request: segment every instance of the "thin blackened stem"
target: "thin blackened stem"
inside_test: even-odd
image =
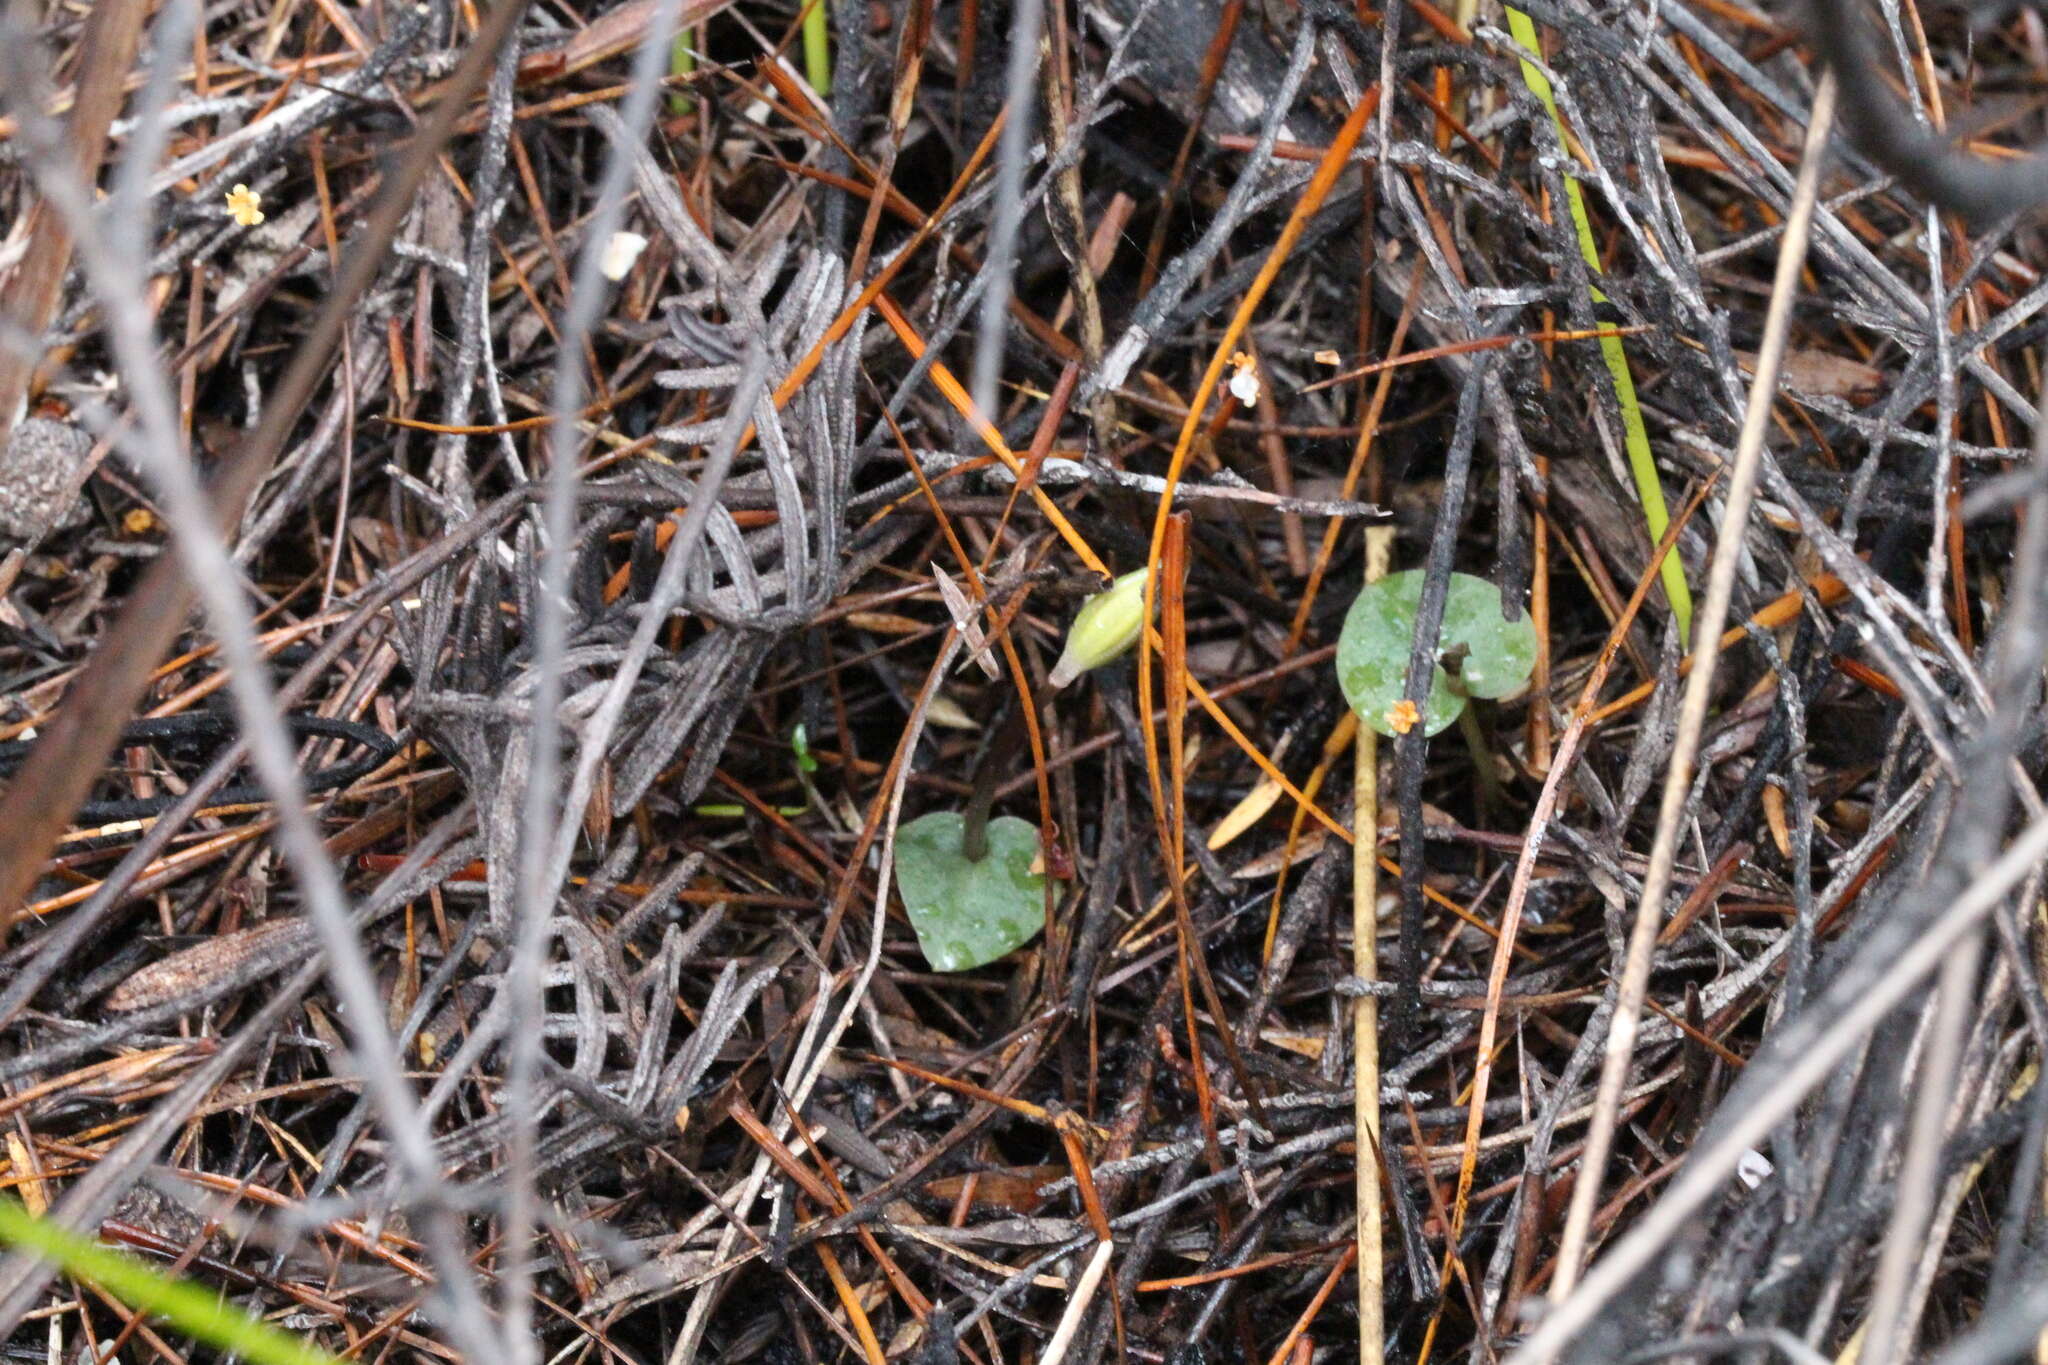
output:
[[[961,849],[970,862],[980,862],[987,854],[987,826],[1000,783],[1000,777],[1022,745],[1027,733],[1022,707],[1013,710],[977,770],[969,803],[964,815]]]

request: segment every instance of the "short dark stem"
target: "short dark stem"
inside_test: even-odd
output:
[[[1466,691],[1462,675],[1464,655],[1447,659],[1444,663],[1450,690],[1466,700],[1458,714],[1458,725],[1478,771],[1482,811],[1505,809],[1506,798],[1483,727],[1477,714],[1479,700]]]
[[[1460,712],[1459,725],[1478,772],[1482,806],[1494,810],[1506,809],[1506,796],[1478,711],[1480,702],[1469,697],[1467,704]]]
[[[1027,735],[1022,708],[1013,710],[976,772],[971,797],[963,816],[962,851],[970,862],[980,862],[988,850],[987,827],[1002,775]]]

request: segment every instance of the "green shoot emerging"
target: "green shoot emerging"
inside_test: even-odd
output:
[[[803,43],[807,78],[820,97],[828,97],[831,92],[831,65],[829,48],[827,0],[806,0],[802,23]]]
[[[699,32],[694,28],[686,27],[677,32],[672,41],[669,70],[671,77],[686,77],[696,70],[696,42]],[[685,117],[695,110],[694,96],[686,90],[676,90],[667,97],[671,117]]]
[[[240,1356],[257,1365],[341,1365],[337,1358],[253,1316],[226,1301],[212,1289],[163,1274],[143,1262],[114,1251],[48,1219],[33,1217],[14,1200],[0,1197],[0,1244],[11,1244],[62,1267],[69,1274],[95,1284],[117,1298],[226,1353]]]
[[[1669,516],[1621,337],[1602,336],[1599,342],[1622,416],[1626,451],[1652,543],[1660,542],[1669,524]],[[1593,276],[1601,273],[1601,263],[1578,179],[1568,173],[1562,178],[1581,253]],[[1675,615],[1682,641],[1690,638],[1692,602],[1678,555],[1666,556],[1661,571],[1663,585]],[[1548,111],[1563,145],[1567,134],[1548,79],[1531,61],[1520,62],[1525,84]],[[1523,11],[1509,5],[1506,10],[1511,37],[1530,54],[1541,55],[1535,22]],[[1590,290],[1594,304],[1607,301],[1607,296],[1594,285]]]

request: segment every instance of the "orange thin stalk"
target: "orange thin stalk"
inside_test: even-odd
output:
[[[967,1081],[944,1075],[902,1060],[865,1053],[863,1060],[891,1068],[979,1102],[999,1107],[1019,1116],[1051,1126],[1055,1125],[1055,1116],[1045,1108],[1028,1101],[1000,1094]]]
[[[848,1316],[870,1365],[887,1365],[887,1359],[876,1332],[855,1291],[829,1246],[822,1240],[815,1243],[813,1248],[831,1280],[835,1292]]]
[[[1145,584],[1145,620],[1151,621],[1157,605],[1157,570],[1175,492],[1186,466],[1201,419],[1251,319],[1307,225],[1334,184],[1380,100],[1377,83],[1361,97],[1338,132],[1282,230],[1275,245],[1238,306],[1217,345],[1189,406],[1168,467],[1155,516],[1148,557],[1150,567]],[[1141,652],[1139,663],[1139,695],[1147,746],[1147,760],[1155,801],[1163,805],[1156,740],[1151,728],[1150,653]],[[1327,821],[1334,829],[1344,832],[1335,821]]]
[[[1846,585],[1833,575],[1823,574],[1810,579],[1805,590],[1793,589],[1760,609],[1745,622],[1729,628],[1721,637],[1720,648],[1726,649],[1754,631],[1773,630],[1794,620],[1802,609],[1809,590],[1823,606],[1831,606],[1846,598],[1848,591]],[[1657,684],[1653,681],[1642,684],[1615,700],[1591,711],[1589,725],[1596,725],[1638,705],[1652,695]],[[1694,657],[1689,654],[1679,662],[1676,677],[1683,678],[1690,674]]]
[[[1025,467],[991,423],[979,413],[964,387],[942,362],[933,362],[929,372],[935,385],[954,407],[967,420],[991,452],[1018,478],[1024,478]],[[1030,491],[1038,506],[1083,564],[1105,579],[1114,576],[1043,488],[1033,485]],[[923,339],[884,292],[876,294],[873,304],[915,361],[922,358],[927,348]]]
[[[1137,1292],[1143,1293],[1193,1287],[1239,1277],[1274,1266],[1291,1264],[1348,1245],[1343,1241],[1335,1241],[1300,1250],[1272,1253],[1238,1265],[1176,1277],[1143,1281],[1134,1286]]]
[[[1251,319],[1314,214],[1335,183],[1380,99],[1377,83],[1361,97],[1345,121],[1289,217],[1273,249],[1237,307],[1188,406],[1160,494],[1149,548],[1142,620],[1152,622],[1158,607],[1160,573],[1175,493],[1208,405]],[[1153,727],[1151,648],[1140,649],[1138,664],[1138,695],[1148,779],[1155,811],[1167,810],[1157,735]],[[1174,658],[1161,641],[1162,655],[1167,660],[1173,704],[1178,704],[1180,687],[1174,685],[1176,673],[1192,688],[1198,686],[1184,668],[1184,655]],[[1313,806],[1261,755],[1256,755],[1262,766],[1305,806]],[[1234,1042],[1218,1010],[1216,1022],[1226,1047],[1234,1053]],[[1256,752],[1228,721],[1225,727],[1248,753]],[[1316,806],[1318,816],[1341,835],[1349,833]],[[1220,709],[1198,692],[1210,714],[1222,718]],[[1202,1078],[1198,1051],[1194,1058],[1199,1095]],[[1177,840],[1169,856],[1177,861],[1183,851]],[[1192,999],[1185,1001],[1192,1027]],[[1193,953],[1194,945],[1184,942],[1184,952]],[[1247,1086],[1255,1111],[1259,1102]],[[1148,643],[1157,635],[1147,626]]]
[[[1357,1256],[1356,1242],[1348,1242],[1344,1251],[1325,1279],[1314,1298],[1301,1315],[1270,1360],[1269,1365],[1282,1365],[1319,1314],[1343,1276],[1350,1268]]]
[[[1435,359],[1501,349],[1525,340],[1545,343],[1627,337],[1651,330],[1646,324],[1557,331],[1548,329],[1534,333],[1489,336],[1445,344],[1372,363],[1319,380],[1296,391],[1305,394],[1378,373]]]
[[[775,389],[773,401],[778,409],[785,406],[815,370],[826,348],[844,337],[860,314],[883,297],[883,291],[933,232],[969,184],[995,146],[1006,114],[1000,112],[939,204],[918,228],[909,243],[882,267]]]

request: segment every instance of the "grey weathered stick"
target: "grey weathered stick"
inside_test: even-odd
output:
[[[173,556],[158,558],[96,651],[0,802],[0,934],[11,926],[55,844],[83,799],[154,668],[183,627],[197,587]],[[449,97],[440,103],[406,153],[343,263],[284,376],[265,404],[262,420],[228,459],[211,497],[216,525],[231,529],[271,466],[328,365],[343,328],[349,323],[424,179],[528,1],[506,0],[492,10],[450,82]]]
[[[115,439],[155,485],[175,532],[176,560],[164,556],[158,566],[181,562],[213,626],[252,766],[275,804],[278,843],[296,876],[309,918],[324,942],[328,975],[351,1020],[353,1066],[375,1098],[397,1161],[413,1190],[426,1195],[439,1185],[431,1138],[381,1022],[382,996],[350,922],[346,891],[306,807],[291,736],[283,724],[243,590],[199,479],[180,442],[174,391],[157,361],[141,253],[123,251],[93,222],[87,189],[61,164],[45,161],[35,165],[48,203],[69,219],[81,265],[100,302],[107,338],[129,385],[139,430],[125,430]],[[450,1219],[431,1218],[426,1240],[439,1266],[442,1291],[452,1307],[448,1325],[466,1350],[475,1351],[486,1343],[481,1300]],[[160,50],[167,38],[177,51],[190,27],[176,22],[176,10],[168,12],[158,59],[167,66],[171,58]],[[133,148],[145,155],[158,142],[141,136]]]
[[[610,148],[594,197],[597,206],[577,260],[572,290],[557,349],[548,444],[551,464],[543,517],[546,536],[534,644],[536,673],[527,787],[521,807],[519,876],[514,909],[514,957],[505,987],[511,1021],[506,1104],[514,1122],[506,1160],[509,1189],[505,1219],[505,1263],[501,1271],[504,1348],[512,1365],[531,1365],[539,1360],[539,1343],[531,1327],[533,1269],[529,1241],[534,1222],[534,1165],[539,1118],[535,1081],[541,1056],[542,964],[552,911],[582,821],[578,805],[557,810],[561,695],[568,626],[567,587],[575,539],[574,527],[580,436],[576,415],[582,404],[584,343],[596,321],[609,289],[601,268],[609,239],[620,223],[634,159],[625,144]],[[627,143],[637,145],[650,122],[682,0],[659,0],[635,55],[622,121],[628,130]],[[599,737],[577,772],[585,787],[606,740]],[[650,619],[640,625],[650,640],[658,621]]]
[[[1597,1092],[1597,1103],[1562,1237],[1550,1298],[1562,1302],[1571,1292],[1582,1264],[1619,1113],[1620,1099],[1633,1058],[1651,968],[1718,657],[1754,493],[1771,406],[1786,347],[1792,304],[1804,258],[1834,104],[1835,81],[1829,72],[1822,77],[1808,126],[1794,199],[1778,261],[1772,297],[1705,598],[1697,622],[1693,672],[1688,678],[1648,868],[1632,926]]]
[[[993,278],[984,296],[973,364],[971,396],[977,413],[992,422],[998,419],[996,396],[1004,348],[1019,232],[1023,216],[1023,182],[1034,117],[1034,68],[1041,55],[1040,33],[1043,23],[1043,0],[1020,0],[1014,7],[1006,74],[1006,104],[1008,115],[999,141],[995,211],[987,251]]]
[[[95,182],[104,159],[110,128],[123,103],[125,83],[136,56],[142,28],[151,7],[147,0],[107,0],[89,9],[76,78],[78,96],[66,129],[80,180]],[[54,318],[71,255],[71,235],[61,216],[40,205],[30,210],[30,241],[20,266],[14,273],[0,312],[31,338],[39,338]],[[19,354],[12,347],[0,346],[0,479],[7,476],[8,439],[37,363],[36,356]],[[23,34],[32,49],[39,45]]]
[[[1507,1365],[1530,1365],[1551,1359],[1683,1229],[1735,1173],[1744,1154],[1768,1135],[1876,1024],[1912,991],[2048,854],[2048,816],[2033,822],[1904,950],[1883,937],[1866,944],[1812,1011],[1775,1039],[1771,1057],[1754,1060],[1725,1098],[1719,1112],[1728,1118],[1695,1147],[1662,1198],[1590,1269],[1573,1294],[1553,1307],[1507,1361]]]

